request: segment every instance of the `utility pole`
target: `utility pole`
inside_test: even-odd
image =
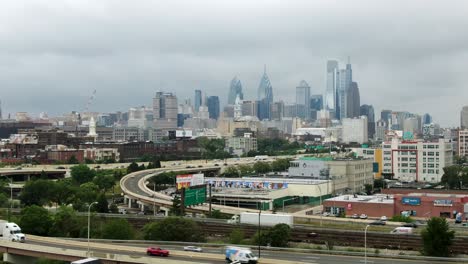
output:
[[[180,206],[181,216],[184,216],[185,214],[185,187],[183,188],[181,188],[181,202]]]
[[[209,214],[211,218],[212,215],[212,188],[211,184],[208,184],[209,192]]]

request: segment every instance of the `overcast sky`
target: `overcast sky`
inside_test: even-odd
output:
[[[294,103],[295,86],[303,79],[309,83],[313,94],[324,94],[327,59],[338,59],[343,67],[348,55],[352,59],[354,79],[359,83],[362,104],[373,104],[379,116],[380,109],[404,110],[422,114],[429,113],[444,126],[458,126],[461,107],[468,104],[468,1],[375,1],[331,1],[266,1],[253,0],[174,1],[58,0],[36,1],[1,1],[0,10],[0,94],[4,114],[25,111],[35,114],[46,112],[52,115],[83,109],[89,96],[97,89],[96,98],[89,110],[107,112],[127,110],[131,106],[151,105],[155,91],[174,91],[180,99],[193,98],[194,89],[201,89],[209,95],[220,95],[222,102],[226,101],[230,81],[235,75],[241,80],[246,98],[254,100],[265,63],[273,88],[274,98]]]

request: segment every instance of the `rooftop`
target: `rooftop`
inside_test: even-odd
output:
[[[355,195],[357,196],[351,195],[341,195],[343,196],[339,196],[327,199],[325,201],[349,202],[370,203],[392,204],[394,203],[393,196],[389,195],[368,195],[370,196],[362,195]]]

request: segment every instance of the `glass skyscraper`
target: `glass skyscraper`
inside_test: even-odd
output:
[[[237,77],[234,77],[231,82],[230,84],[230,88],[228,96],[228,104],[230,105],[234,105],[235,103],[236,98],[239,94],[239,97],[242,101],[243,99],[242,85],[240,81]]]

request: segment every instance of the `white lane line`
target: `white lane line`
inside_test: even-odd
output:
[[[320,259],[320,257],[312,256],[307,256],[304,258],[313,259],[318,259],[316,260]]]

